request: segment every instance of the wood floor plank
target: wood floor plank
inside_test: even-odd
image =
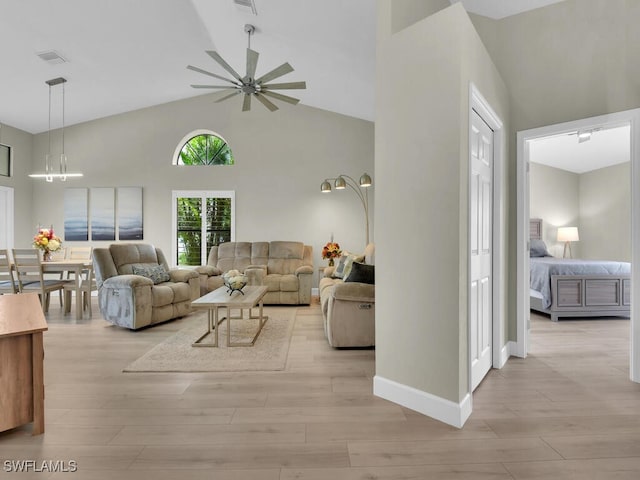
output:
[[[510,461],[532,461],[561,459],[560,455],[539,438],[518,438],[514,439],[471,439],[409,442],[405,441],[389,442],[348,442],[351,466],[419,465],[430,464],[453,464],[494,463]]]
[[[601,435],[563,436],[546,436],[542,437],[546,442],[566,459],[588,459],[626,457],[640,457],[640,433],[633,435],[626,434],[612,435]]]
[[[310,469],[283,469],[280,480],[399,480],[426,480],[430,479],[439,480],[514,480],[502,464],[491,464],[461,465],[431,465],[388,467],[365,467]]]
[[[50,421],[55,424],[72,425],[99,425],[103,426],[116,425],[124,426],[129,425],[206,425],[229,424],[236,409],[230,408],[173,409],[164,407],[152,409],[148,408],[94,409],[75,409]]]
[[[388,403],[387,405],[371,406],[344,407],[340,406],[328,407],[310,407],[238,408],[232,420],[232,424],[275,423],[305,423],[309,424],[316,423],[339,422],[349,423],[354,422],[370,422],[405,421],[406,419],[402,410],[399,406]]]
[[[319,442],[352,441],[393,441],[450,439],[459,438],[497,438],[496,434],[492,431],[486,423],[480,420],[469,419],[463,430],[426,417],[420,418],[416,415],[409,417],[404,421],[396,421],[374,422],[368,421],[356,422],[331,422],[307,424],[307,441],[312,443]]]
[[[346,444],[330,443],[332,444],[288,444],[224,445],[188,446],[176,445],[163,447],[147,446],[131,465],[132,469],[154,470],[173,469],[229,469],[299,467],[311,468],[316,467],[345,467],[349,465],[349,459]]]
[[[174,425],[148,426],[126,426],[110,441],[110,445],[232,445],[287,443],[305,443],[305,426],[301,424],[262,424],[258,425]]]
[[[506,463],[504,467],[509,471],[515,480],[579,479],[598,480],[637,480],[640,476],[640,456],[631,458],[599,459],[554,461],[548,462]]]
[[[142,470],[102,470],[82,471],[82,480],[174,480],[178,479],[183,480],[280,480],[280,469],[275,469],[256,469],[234,470],[216,470],[214,477],[209,470],[198,470],[188,469],[164,471],[152,470],[148,471]],[[52,480],[60,480],[64,479],[68,480],[70,474],[55,474],[48,478]],[[34,477],[32,478],[41,480],[45,477]]]
[[[597,435],[601,432],[606,431],[610,434],[623,433],[633,433],[640,432],[640,412],[636,415],[618,415],[596,416],[571,416],[563,417],[559,416],[548,418],[533,417],[508,419],[489,419],[485,420],[489,427],[501,438],[536,436],[579,435]]]

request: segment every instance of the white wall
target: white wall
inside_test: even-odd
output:
[[[579,233],[584,237],[580,223],[580,175],[569,171],[531,162],[530,167],[530,218],[539,218],[543,220],[542,230],[543,238],[551,255],[562,258],[564,251],[564,243],[557,241],[557,227],[562,226],[574,226],[579,228]],[[571,247],[573,258],[583,258],[581,251],[582,242],[574,242]]]
[[[583,258],[590,259],[611,260],[631,262],[631,179],[630,162],[592,171],[579,176],[580,208],[580,252]]]
[[[35,231],[36,225],[31,218],[32,202],[39,202],[46,205],[49,199],[33,198],[32,182],[28,175],[31,171],[31,167],[33,136],[27,132],[2,124],[0,131],[0,143],[12,146],[13,164],[13,175],[9,177],[0,176],[0,186],[10,187],[14,189],[14,247],[30,246]]]
[[[320,257],[320,250],[332,235],[345,248],[361,252],[366,244],[363,207],[353,192],[346,190],[321,195],[320,184],[324,179],[342,173],[358,178],[365,171],[373,175],[374,152],[373,123],[309,107],[285,105],[274,114],[256,104],[250,112],[241,112],[241,103],[232,101],[216,104],[210,94],[79,124],[65,129],[66,149],[70,170],[81,170],[85,177],[51,184],[33,179],[33,197],[47,200],[35,202],[28,212],[31,224],[54,224],[61,234],[64,226],[63,197],[65,187],[96,187],[143,186],[144,241],[156,244],[171,258],[171,191],[192,189],[236,190],[236,239],[240,241],[299,240],[313,246],[316,265],[327,264]],[[172,157],[180,140],[195,129],[210,129],[222,135],[233,149],[235,166],[181,167],[172,165]],[[46,133],[35,136],[32,169],[42,170],[47,137]]]
[[[573,258],[601,260],[631,261],[631,232],[630,162],[579,174],[531,162],[530,177],[530,218],[543,218],[543,238],[551,254],[556,257],[563,257],[564,244],[557,241],[557,226],[575,226],[579,228],[580,241],[571,243]]]

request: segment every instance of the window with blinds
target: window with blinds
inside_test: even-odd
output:
[[[174,265],[195,266],[206,264],[208,253],[212,246],[225,242],[233,241],[235,237],[234,229],[235,223],[235,192],[225,191],[173,191],[174,223],[173,261]]]

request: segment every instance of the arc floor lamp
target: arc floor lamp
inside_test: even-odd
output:
[[[369,245],[369,214],[368,193],[367,188],[372,185],[372,179],[367,173],[363,173],[360,177],[358,182],[350,176],[343,174],[333,178],[328,178],[323,181],[321,185],[321,193],[329,193],[333,190],[330,181],[334,181],[334,188],[337,190],[342,190],[348,187],[351,188],[360,200],[364,209],[365,218],[366,240],[366,245]]]

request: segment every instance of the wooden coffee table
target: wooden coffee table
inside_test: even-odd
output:
[[[207,331],[191,345],[195,347],[218,347],[218,333],[220,324],[227,319],[227,347],[248,346],[253,346],[269,316],[263,316],[263,298],[267,291],[267,286],[246,286],[241,291],[235,291],[229,294],[227,288],[223,286],[193,301],[191,306],[195,309],[208,309]],[[258,328],[253,338],[250,342],[231,343],[231,320],[242,320],[258,319]],[[240,316],[231,317],[231,309],[240,309]],[[213,332],[214,342],[204,342],[205,338]],[[257,316],[252,315],[252,309],[258,306],[259,312]],[[226,316],[220,317],[220,311],[226,307]],[[244,309],[249,310],[248,317],[244,317]]]

